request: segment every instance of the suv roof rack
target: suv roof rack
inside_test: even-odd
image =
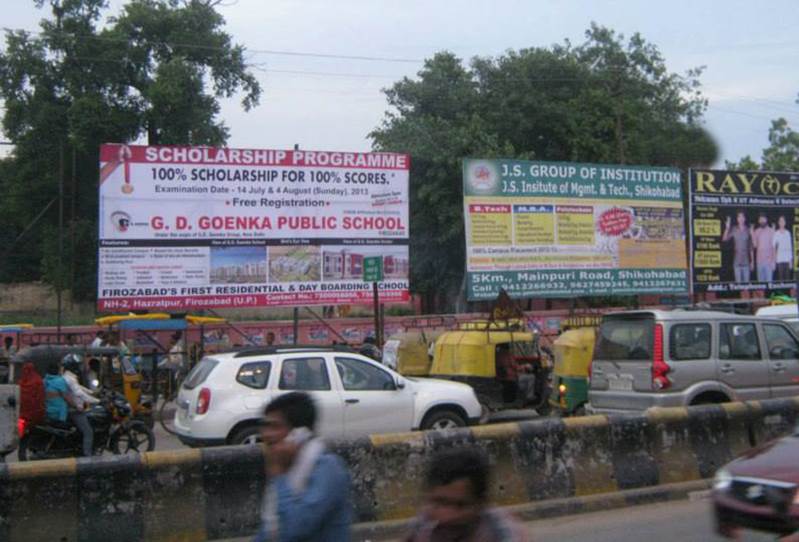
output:
[[[237,352],[233,357],[238,358],[265,355],[270,355],[286,353],[303,352],[341,352],[354,353],[357,351],[348,345],[274,345],[270,346],[263,346],[246,348]]]

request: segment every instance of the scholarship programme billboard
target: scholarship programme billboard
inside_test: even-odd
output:
[[[799,255],[796,250],[799,239],[799,173],[783,173],[717,170],[693,170],[689,172],[690,183],[691,252],[693,292],[718,292],[789,288],[794,286]]]
[[[384,280],[379,285],[383,303],[408,300],[408,156],[399,154],[235,149],[200,147],[171,147],[102,145],[100,155],[100,187],[98,307],[102,311],[139,310],[194,310],[203,308],[366,303],[372,302],[372,285],[362,282],[364,257],[383,256]]]
[[[688,281],[680,174],[677,169],[594,164],[468,159],[463,163],[465,219],[467,254],[467,295],[470,300],[493,299],[502,287],[513,297],[567,297],[579,295],[658,293],[685,293],[688,288]]]

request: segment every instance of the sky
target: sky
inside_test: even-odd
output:
[[[227,21],[226,30],[248,50],[247,57],[263,88],[260,107],[244,113],[238,99],[223,100],[221,117],[230,130],[229,147],[292,148],[296,143],[303,149],[365,151],[372,147],[368,135],[383,119],[387,106],[381,90],[404,76],[414,77],[424,60],[445,49],[467,60],[475,56],[497,56],[512,48],[547,47],[566,39],[579,44],[592,21],[627,35],[637,32],[660,49],[670,71],[681,73],[698,66],[706,66],[700,82],[710,103],[704,121],[720,146],[720,166],[725,159],[737,160],[748,153],[758,160],[765,145],[771,120],[784,116],[795,129],[799,129],[799,106],[795,102],[799,89],[799,2],[792,0],[747,1],[743,0],[673,0],[666,2],[622,0],[351,0],[225,0],[218,9]],[[34,30],[45,12],[36,9],[32,0],[5,0],[2,26]],[[123,2],[112,0],[109,14],[115,13]],[[345,58],[354,56],[380,58],[376,60]]]

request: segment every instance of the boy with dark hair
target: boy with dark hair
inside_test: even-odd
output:
[[[276,397],[265,407],[261,433],[267,456],[267,486],[262,513],[262,526],[254,542],[280,541],[337,542],[350,540],[351,511],[349,474],[341,459],[326,450],[324,443],[313,434],[317,416],[315,406],[309,394],[293,392]]]
[[[488,504],[490,469],[486,455],[477,450],[466,448],[445,451],[435,455],[428,466],[425,477],[426,506],[411,528],[404,542],[523,542],[528,540],[524,527],[503,511]]]

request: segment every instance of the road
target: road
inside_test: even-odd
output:
[[[560,542],[582,541],[603,542],[677,541],[682,542],[720,542],[728,539],[715,535],[710,502],[706,499],[697,501],[679,501],[632,507],[602,512],[556,518],[532,522],[527,524],[531,538],[535,541],[556,540]],[[774,541],[776,537],[754,533],[746,533],[741,540],[748,542]]]
[[[535,542],[549,541],[566,542],[660,542],[723,542],[727,540],[714,534],[710,502],[706,500],[698,501],[679,501],[632,507],[614,510],[535,521],[526,524],[531,540]],[[745,533],[741,542],[757,542],[774,541],[776,537],[755,533]],[[251,538],[230,539],[224,542],[248,542]]]

